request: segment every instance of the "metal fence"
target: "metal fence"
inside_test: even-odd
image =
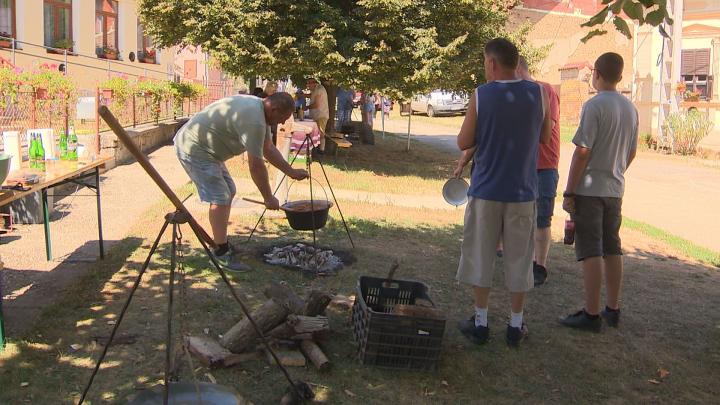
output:
[[[96,105],[107,105],[124,127],[133,127],[170,120],[196,113],[212,102],[228,95],[232,90],[232,84],[227,82],[208,83],[206,94],[194,100],[184,99],[176,103],[172,98],[155,103],[150,96],[133,95],[127,100],[116,100],[110,93],[99,88],[92,90],[79,90],[74,98],[68,100],[52,99],[41,99],[32,91],[19,92],[15,101],[5,97],[4,103],[0,103],[0,132],[9,131],[18,131],[21,135],[21,141],[25,150],[28,144],[27,133],[31,129],[51,128],[57,136],[62,129],[66,134],[72,125],[78,135],[95,135],[92,139],[92,144],[85,147],[100,153],[100,133],[110,129],[98,115]],[[5,149],[0,136],[0,151]]]

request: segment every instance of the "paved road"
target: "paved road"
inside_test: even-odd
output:
[[[720,237],[717,232],[720,227],[720,168],[707,165],[696,159],[666,156],[648,152],[639,154],[637,158],[626,174],[626,192],[624,200],[623,213],[627,217],[647,223],[689,240],[701,246],[720,252]],[[412,138],[422,142],[430,143],[449,151],[459,152],[454,140],[459,128],[416,122],[411,124]],[[561,150],[560,175],[561,181],[560,190],[564,188],[573,148],[571,144],[564,144]],[[394,120],[385,122],[386,131],[407,134],[407,121]]]

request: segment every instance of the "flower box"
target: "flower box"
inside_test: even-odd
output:
[[[40,100],[47,100],[48,98],[48,90],[45,88],[37,88],[35,94],[36,98]]]
[[[0,48],[12,48],[12,40],[2,38],[4,39],[0,39]]]
[[[98,56],[105,59],[114,60],[118,60],[118,52],[116,51],[106,51],[101,54]]]

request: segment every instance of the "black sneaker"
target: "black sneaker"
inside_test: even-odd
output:
[[[598,333],[601,331],[602,325],[602,320],[599,315],[594,319],[589,318],[588,314],[587,314],[584,309],[573,314],[569,315],[564,318],[560,318],[559,320],[562,325],[577,329],[592,331]]]
[[[519,344],[528,336],[529,332],[526,324],[524,322],[521,327],[511,327],[508,323],[506,334],[506,341],[509,347],[519,347]]]
[[[620,309],[612,310],[607,307],[601,311],[601,315],[604,320],[608,326],[617,328],[619,324],[620,318]]]
[[[464,335],[474,343],[478,345],[484,344],[488,341],[489,335],[489,327],[485,326],[475,326],[475,314],[469,319],[458,322],[458,327],[462,334]]]
[[[538,286],[543,284],[546,282],[548,275],[547,269],[543,266],[536,263],[535,262],[533,266],[534,286]]]

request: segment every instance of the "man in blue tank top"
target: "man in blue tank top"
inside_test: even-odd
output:
[[[487,43],[484,52],[484,67],[487,84],[478,87],[471,98],[466,116],[458,136],[458,145],[462,151],[474,148],[474,166],[472,171],[457,280],[474,288],[475,314],[468,320],[460,322],[460,331],[477,344],[485,343],[489,335],[487,312],[496,254],[495,248],[501,237],[504,245],[504,266],[505,284],[511,294],[511,316],[506,332],[506,340],[509,346],[517,346],[527,334],[527,328],[523,320],[524,295],[533,287],[534,234],[536,217],[535,201],[537,197],[537,160],[539,143],[550,142],[552,124],[547,107],[548,99],[541,85],[515,77],[519,54],[516,46],[506,39],[498,38]]]

